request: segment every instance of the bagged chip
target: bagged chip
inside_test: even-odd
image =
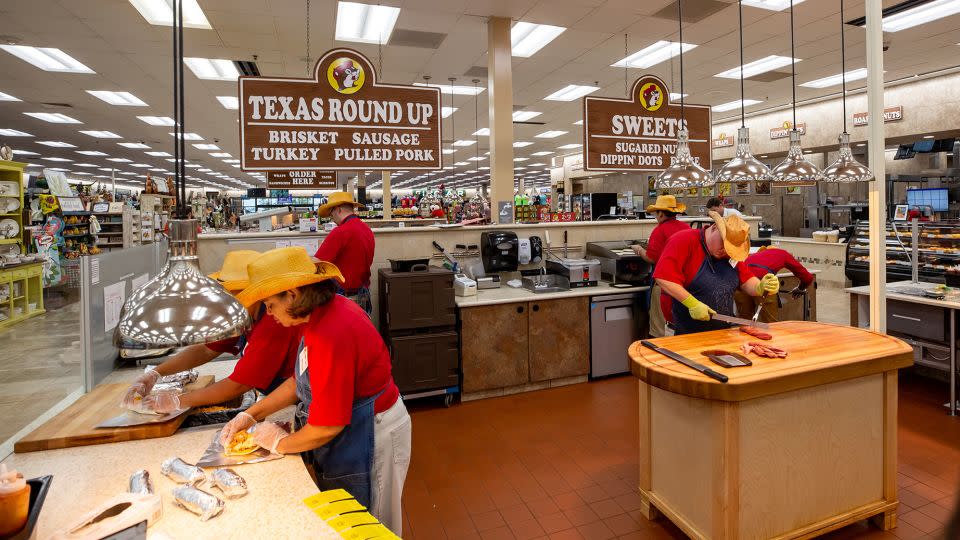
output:
[[[147,495],[154,493],[152,482],[148,471],[144,469],[136,471],[130,476],[128,491],[129,493]]]
[[[212,477],[213,484],[218,487],[225,497],[229,499],[234,499],[242,497],[247,494],[247,488],[245,480],[231,469],[227,468],[221,468],[213,470]]]
[[[163,462],[161,468],[161,472],[166,476],[175,482],[183,484],[198,485],[202,483],[206,478],[203,470],[195,465],[188,464],[178,457],[173,457]]]
[[[206,521],[220,514],[223,510],[225,505],[224,501],[215,496],[189,485],[184,485],[173,488],[172,492],[176,504],[189,511],[198,515],[202,521]]]

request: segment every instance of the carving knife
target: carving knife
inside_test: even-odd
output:
[[[670,358],[722,383],[728,382],[728,377],[711,369],[711,368],[687,358],[666,348],[659,347],[648,341],[642,339],[641,344],[646,347]]]
[[[737,325],[746,326],[752,326],[757,328],[766,330],[770,328],[769,324],[762,322],[719,314],[713,314],[710,318],[717,320]]]

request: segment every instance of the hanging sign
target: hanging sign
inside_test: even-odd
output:
[[[689,130],[690,150],[695,162],[709,169],[711,162],[711,110],[709,106],[685,104],[681,115],[681,105],[672,101],[666,84],[654,75],[643,75],[633,84],[630,98],[624,99],[586,96],[583,101],[585,170],[594,171],[661,171],[668,167],[675,152],[678,132],[683,126]]]
[[[441,96],[439,88],[379,83],[374,66],[365,56],[353,50],[341,48],[328,51],[317,61],[312,78],[239,77],[240,135],[242,149],[241,168],[247,171],[285,171],[318,169],[341,170],[437,170],[442,168],[441,135]]]
[[[731,147],[734,146],[734,137],[731,135],[727,135],[724,133],[720,133],[716,138],[712,139],[712,148],[716,149],[717,148]]]
[[[273,189],[322,189],[337,188],[336,171],[300,170],[288,170],[282,171],[270,170],[267,174],[267,187]]]
[[[770,129],[770,139],[773,140],[785,138],[788,138],[793,127],[792,123],[789,121],[785,121],[781,126]],[[805,123],[797,123],[796,128],[800,133],[800,135],[805,135],[805,130],[806,128]]]
[[[900,121],[903,119],[903,108],[901,104],[897,106],[885,108],[883,112],[884,123]],[[867,126],[869,121],[869,116],[868,112],[858,112],[853,114],[853,124],[857,127]]]

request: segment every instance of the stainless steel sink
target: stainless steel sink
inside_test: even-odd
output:
[[[562,276],[554,274],[547,274],[545,275],[527,276],[522,278],[522,288],[535,293],[548,293],[563,292],[569,290],[569,282]]]

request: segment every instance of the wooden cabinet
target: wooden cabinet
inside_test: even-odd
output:
[[[589,312],[589,299],[584,297],[529,303],[529,363],[530,381],[536,382],[588,374],[590,357]]]

